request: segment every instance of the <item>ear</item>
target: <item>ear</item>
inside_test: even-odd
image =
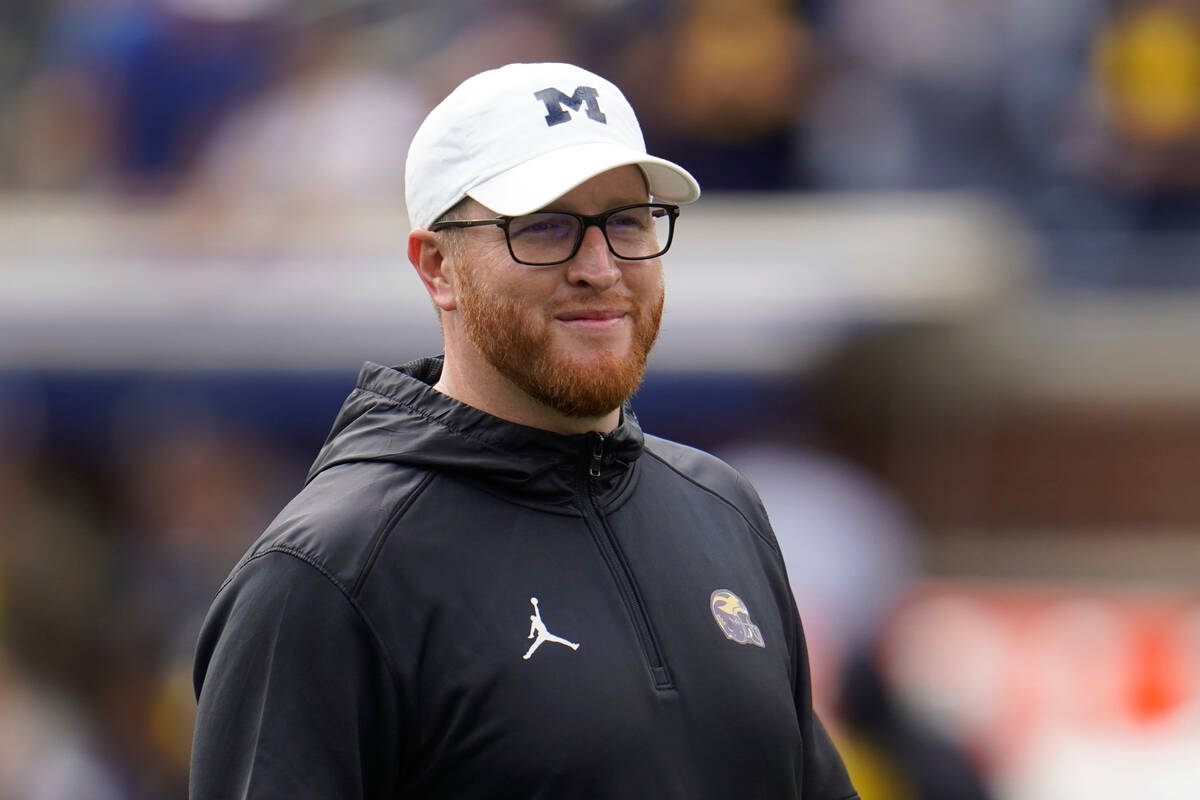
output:
[[[457,298],[453,273],[453,265],[438,240],[436,234],[424,229],[415,229],[409,235],[407,251],[408,257],[426,288],[434,304],[442,311],[454,311],[457,307]]]

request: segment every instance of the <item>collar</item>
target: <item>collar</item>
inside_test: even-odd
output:
[[[495,489],[544,501],[567,502],[574,496],[585,476],[601,498],[615,494],[627,482],[644,445],[643,433],[628,403],[622,409],[620,425],[611,434],[564,435],[503,420],[432,389],[442,370],[442,356],[423,358],[394,368],[368,362],[361,368],[356,387],[341,408],[328,437],[309,474],[309,479],[332,466],[359,461],[388,461],[447,473]]]

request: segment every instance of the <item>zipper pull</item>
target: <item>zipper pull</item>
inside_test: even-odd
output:
[[[591,456],[591,460],[588,473],[590,477],[596,478],[601,476],[601,469],[604,452],[605,436],[599,433],[594,433],[594,442]]]

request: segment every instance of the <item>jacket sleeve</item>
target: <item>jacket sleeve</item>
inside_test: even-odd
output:
[[[751,517],[758,528],[766,533],[773,546],[782,584],[779,589],[783,611],[792,621],[792,653],[793,697],[804,749],[801,800],[858,800],[859,796],[853,786],[843,761],[813,706],[811,670],[806,640],[800,614],[788,580],[782,552],[762,500],[749,482],[739,474],[743,490],[750,499]]]
[[[398,706],[393,674],[369,625],[348,595],[316,566],[291,553],[275,551],[257,555],[241,566],[219,594],[205,622],[198,645],[194,676],[198,703],[190,775],[190,800],[295,800],[335,798],[362,799],[394,796],[395,754],[400,752]]]
[[[805,638],[799,614],[793,605],[793,617],[795,621],[797,642],[796,652],[794,696],[797,714],[800,723],[804,750],[804,765],[802,791],[802,800],[857,800],[859,796],[853,786],[841,757],[813,707],[810,666]]]

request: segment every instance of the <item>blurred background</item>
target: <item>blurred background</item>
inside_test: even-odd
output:
[[[298,487],[363,359],[394,364],[439,350],[436,319],[404,255],[403,161],[411,133],[429,108],[468,74],[515,60],[571,60],[615,80],[639,111],[650,150],[688,166],[706,192],[683,216],[668,264],[668,302],[661,343],[635,406],[646,430],[718,452],[755,479],[777,528],[811,640],[817,699],[865,799],[1152,800],[1200,797],[1200,308],[1200,3],[1195,0],[546,0],[540,2],[315,0],[6,0],[0,8],[0,798],[147,800],[184,797],[192,720],[191,656],[200,619],[233,562]]]

